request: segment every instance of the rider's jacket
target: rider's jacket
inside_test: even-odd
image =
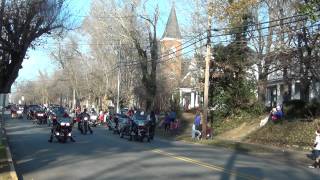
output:
[[[84,112],[80,114],[81,121],[82,119],[83,121],[85,117],[87,117],[89,121],[90,117],[90,115],[88,113]]]

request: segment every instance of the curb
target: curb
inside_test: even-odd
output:
[[[6,147],[7,161],[8,162],[10,167],[10,171],[9,173],[11,177],[12,180],[18,180],[18,178],[14,165],[11,152],[8,141],[7,134],[6,134],[4,118],[1,118],[2,122],[1,120],[2,130],[3,137],[2,139]]]

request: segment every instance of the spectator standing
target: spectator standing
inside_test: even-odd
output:
[[[201,114],[199,110],[198,110],[195,117],[194,122],[194,123],[196,130],[201,130]]]
[[[167,132],[168,131],[170,127],[171,119],[169,113],[167,113],[165,117],[164,124],[164,131]]]
[[[311,166],[310,164],[309,168],[318,168],[316,167],[320,168],[320,131],[319,129],[315,132],[316,136],[314,143],[314,149],[315,161]]]

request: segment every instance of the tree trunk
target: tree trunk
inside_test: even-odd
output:
[[[6,94],[0,94],[1,95],[3,95],[2,110],[2,114],[1,121],[4,121],[4,116],[6,101]],[[2,122],[0,125],[2,126]]]
[[[2,76],[0,78],[0,93],[6,93],[4,94],[10,93],[12,84],[13,84],[15,80],[18,76],[19,71],[22,67],[22,65],[23,59],[26,53],[26,50],[21,51],[23,52],[12,52],[11,55],[11,63],[5,71],[5,73],[1,73]]]
[[[267,76],[264,72],[263,74],[262,71],[262,70],[258,70],[261,71],[259,74],[258,81],[258,101],[263,104],[265,104],[266,100],[266,96],[267,80]]]
[[[266,95],[266,90],[267,86],[265,85],[267,85],[266,81],[262,80],[258,82],[258,100],[259,102],[264,104],[266,101],[266,97],[265,99]]]

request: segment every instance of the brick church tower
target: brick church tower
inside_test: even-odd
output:
[[[162,63],[160,63],[160,77],[164,82],[166,86],[166,87],[170,87],[171,91],[179,87],[180,83],[181,75],[181,48],[182,40],[177,18],[176,13],[176,11],[174,5],[173,5],[168,19],[164,33],[161,39],[160,40],[160,51],[161,55],[160,55]]]

